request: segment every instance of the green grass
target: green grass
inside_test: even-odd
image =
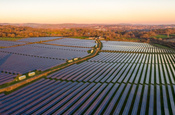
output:
[[[139,41],[141,39],[137,38],[127,38],[125,39],[134,40],[138,40]]]
[[[168,49],[170,48],[159,44],[153,44],[156,46],[160,48],[164,48]]]
[[[0,37],[0,40],[5,41],[16,41],[24,38],[12,38]]]
[[[166,35],[157,35],[155,36],[151,36],[151,38],[155,38],[153,37],[158,38],[168,38],[168,36]]]
[[[75,36],[76,37],[71,37],[69,38],[74,38],[85,39],[90,38],[88,37],[83,37],[85,36],[81,37]]]
[[[169,35],[174,37],[175,35],[175,34],[171,34]]]

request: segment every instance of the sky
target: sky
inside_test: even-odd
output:
[[[122,23],[139,24],[175,24],[175,0],[0,0],[0,23],[41,23],[54,24],[67,23],[90,24],[118,24]]]

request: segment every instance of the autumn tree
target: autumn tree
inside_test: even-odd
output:
[[[165,32],[166,33],[168,38],[169,38],[170,33],[171,35],[172,30],[170,29],[166,29]]]

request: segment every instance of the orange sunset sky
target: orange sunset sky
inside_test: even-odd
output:
[[[52,24],[67,23],[81,23],[90,24],[94,23],[103,24],[116,24],[120,23],[143,24],[175,24],[175,0],[0,0],[0,23],[48,23]]]

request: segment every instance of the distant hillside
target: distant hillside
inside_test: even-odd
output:
[[[11,25],[24,27],[25,26],[34,28],[38,28],[49,29],[47,28],[52,29],[57,29],[72,28],[86,28],[98,26],[98,24],[73,24],[69,23],[65,24],[44,24],[30,23],[15,24],[14,22],[14,24],[8,23],[0,23],[0,25]]]
[[[99,30],[105,30],[103,31],[111,29],[114,30],[147,30],[158,29],[175,28],[175,25],[171,24],[173,25],[150,25],[134,24],[123,24],[125,23],[117,24],[76,24],[72,23],[58,24],[46,24],[30,23],[20,23],[22,24],[18,23],[0,23],[0,25],[10,25],[22,27],[30,27],[34,28],[51,29],[62,29],[79,28],[93,28]]]

